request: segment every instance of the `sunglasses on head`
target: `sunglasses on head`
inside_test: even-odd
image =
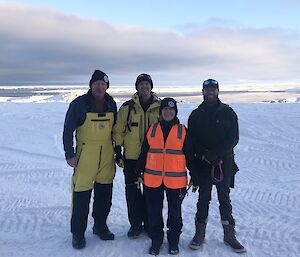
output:
[[[218,85],[218,81],[217,81],[213,79],[209,79],[203,82],[203,86],[206,86],[211,84],[216,85]]]

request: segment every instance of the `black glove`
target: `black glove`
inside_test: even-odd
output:
[[[190,185],[191,184],[194,186],[198,186],[199,185],[197,176],[195,175],[191,175]]]
[[[121,146],[116,146],[114,147],[115,155],[115,161],[118,166],[124,168],[124,160],[123,158]]]

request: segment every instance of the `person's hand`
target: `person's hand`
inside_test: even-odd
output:
[[[199,186],[195,183],[195,178],[192,178],[189,183],[188,186],[187,192],[192,186],[192,192],[194,193],[198,190]]]
[[[119,167],[124,168],[125,165],[124,160],[122,153],[121,146],[115,146],[114,150],[115,152],[115,162]]]
[[[121,156],[116,156],[115,161],[118,167],[123,168],[125,167],[125,164],[122,156],[120,157]]]
[[[198,191],[199,187],[198,185],[193,185],[192,188],[192,192],[194,193]]]
[[[136,182],[134,182],[137,186],[138,190],[139,189],[141,188],[141,184],[145,183],[144,182],[142,177],[138,177]]]
[[[77,157],[72,157],[74,158],[67,159],[67,164],[72,167],[74,168],[77,167],[77,161],[78,163]]]

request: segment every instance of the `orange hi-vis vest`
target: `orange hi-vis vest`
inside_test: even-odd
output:
[[[186,158],[182,150],[186,134],[186,129],[184,125],[180,124],[173,125],[165,143],[160,123],[152,124],[147,133],[147,139],[150,147],[147,156],[144,174],[144,184],[149,187],[153,188],[157,188],[163,183],[168,188],[176,189],[185,187],[187,183]]]

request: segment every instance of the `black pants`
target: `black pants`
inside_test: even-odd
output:
[[[94,194],[93,211],[92,215],[94,219],[95,226],[101,231],[106,231],[107,227],[106,222],[111,206],[112,194],[112,190],[113,184],[106,184],[94,183]],[[89,210],[90,199],[92,190],[80,192],[73,192],[73,201],[71,223],[71,232],[79,237],[83,237],[86,229],[87,225]]]
[[[152,188],[144,186],[145,197],[147,205],[148,213],[149,235],[152,240],[152,245],[159,248],[163,241],[164,235],[163,229],[164,225],[162,214],[164,195],[164,190],[166,193],[168,204],[168,213],[167,226],[168,230],[167,235],[168,241],[171,246],[177,246],[179,242],[179,237],[181,233],[182,226],[182,222],[181,207],[182,201],[181,194],[185,192],[185,188],[179,189],[171,189],[167,188],[162,184],[159,188]]]
[[[196,220],[201,223],[206,222],[208,216],[209,206],[211,198],[211,193],[213,184],[210,176],[206,176],[208,177],[202,179],[199,188],[199,196],[197,204]],[[223,181],[219,183],[216,183],[217,192],[219,204],[219,208],[221,217],[221,220],[230,222],[228,224],[236,224],[232,215],[232,207],[230,197],[230,188],[226,176]]]
[[[126,159],[125,162],[124,172],[125,180],[125,190],[129,222],[131,226],[135,228],[140,227],[144,224],[146,231],[148,228],[147,219],[146,215],[147,215],[145,199],[141,189],[138,189],[136,183],[133,183],[137,181],[137,177],[135,169],[137,161],[133,160]]]

